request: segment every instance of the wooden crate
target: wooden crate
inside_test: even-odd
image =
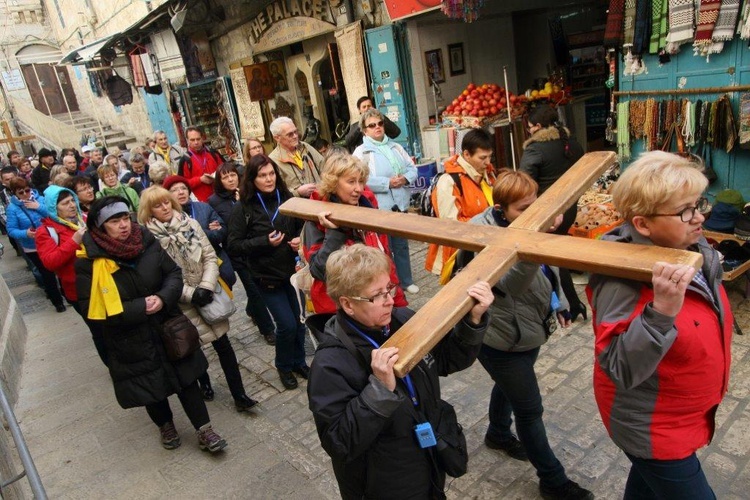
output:
[[[591,239],[601,239],[602,236],[611,230],[621,225],[624,221],[622,220],[613,224],[607,225],[599,226],[593,229],[586,229],[579,227],[573,226],[569,229],[568,234],[573,236]]]

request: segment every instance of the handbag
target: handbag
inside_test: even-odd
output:
[[[221,285],[218,282],[215,288],[212,302],[203,306],[198,308],[198,312],[202,318],[207,324],[212,325],[226,320],[236,312],[236,306],[233,301]]]
[[[198,330],[188,318],[180,312],[176,315],[166,320],[162,325],[161,332],[161,336],[166,352],[167,356],[170,361],[176,361],[185,358],[200,348],[200,339]]]
[[[468,462],[468,453],[466,440],[462,426],[458,423],[456,413],[452,405],[441,399],[438,404],[438,420],[435,427],[437,444],[436,449],[437,460],[440,466],[445,473],[450,476],[456,478],[463,476],[467,472]]]

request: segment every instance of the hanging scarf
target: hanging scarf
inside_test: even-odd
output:
[[[750,1],[746,1],[742,9],[742,14],[737,28],[737,32],[740,36],[741,39],[746,40],[750,38]]]
[[[618,47],[622,44],[623,36],[623,19],[625,0],[610,0],[603,45],[608,48],[614,48]]]
[[[632,53],[639,56],[646,52],[648,48],[651,34],[652,20],[651,21],[652,9],[651,0],[638,0],[635,10],[635,23]]]
[[[368,136],[364,136],[363,141],[365,144],[375,149],[387,159],[393,170],[395,175],[400,175],[403,171],[404,167],[399,157],[398,158],[389,144],[390,140],[385,134],[382,141],[376,141]]]
[[[668,12],[669,26],[667,38],[667,45],[666,49],[668,53],[673,54],[678,52],[681,45],[688,42],[693,39],[694,33],[694,11],[693,0],[668,0]]]
[[[657,54],[666,44],[667,29],[668,9],[668,0],[652,0],[652,20],[649,50],[649,54]]]
[[[712,36],[712,43],[708,50],[708,54],[718,54],[723,50],[725,41],[729,41],[733,38],[737,22],[737,18],[739,14],[740,0],[722,0],[720,10]]]
[[[711,39],[716,22],[718,18],[721,2],[720,0],[700,0],[700,5],[698,13],[698,19],[693,46],[695,55],[699,55],[703,56],[708,54],[708,50],[711,44]]]
[[[736,122],[734,117],[731,103],[727,95],[723,95],[716,103],[716,116],[714,138],[714,143],[715,147],[723,148],[727,153],[731,152],[737,140],[737,131]]]
[[[168,254],[176,260],[180,260],[179,265],[192,273],[199,273],[203,267],[201,260],[202,254],[202,249],[199,236],[191,225],[189,215],[174,210],[172,219],[168,222],[162,222],[152,217],[146,224],[147,228],[151,231]]]
[[[618,156],[621,162],[629,160],[631,155],[630,148],[629,117],[630,103],[626,101],[617,104],[617,136]]]
[[[623,31],[624,35],[623,48],[626,50],[632,48],[633,44],[635,27],[636,7],[636,0],[625,0],[624,14]]]

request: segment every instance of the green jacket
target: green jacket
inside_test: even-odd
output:
[[[105,196],[119,196],[125,199],[126,202],[129,206],[132,212],[137,212],[139,205],[139,197],[135,190],[121,183],[119,183],[116,187],[112,188],[104,186],[96,195],[96,198],[101,198]]]

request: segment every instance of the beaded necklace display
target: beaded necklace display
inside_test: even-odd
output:
[[[632,135],[636,140],[642,138],[644,135],[644,130],[646,114],[646,105],[645,101],[639,100],[631,100],[629,105],[630,125],[630,130]]]

